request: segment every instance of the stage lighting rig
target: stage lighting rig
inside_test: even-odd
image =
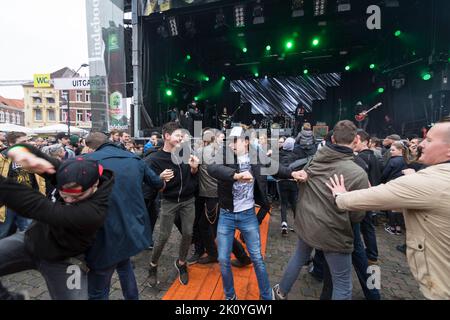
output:
[[[169,17],[168,20],[169,22],[170,32],[173,37],[178,36],[178,29],[177,22],[175,17]]]
[[[253,24],[262,24],[265,22],[264,13],[263,7],[260,0],[257,0],[253,10]]]
[[[239,5],[234,7],[235,19],[235,26],[238,27],[245,27],[245,10],[244,5]]]
[[[350,0],[337,0],[337,10],[338,12],[342,12],[351,11],[351,5]]]
[[[314,16],[320,16],[324,15],[326,10],[326,6],[327,0],[314,0]]]
[[[304,0],[292,0],[292,6],[291,4],[292,12],[292,17],[299,17],[304,16]]]

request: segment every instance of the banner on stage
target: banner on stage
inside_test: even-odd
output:
[[[191,6],[201,5],[221,1],[219,0],[148,0],[145,2],[144,15],[147,16],[156,13],[162,12],[177,8],[181,8]]]

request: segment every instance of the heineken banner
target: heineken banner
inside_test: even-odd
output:
[[[92,130],[108,131],[114,128],[124,130],[128,130],[128,123],[126,101],[126,70],[124,42],[124,29],[123,25],[124,11],[124,0],[86,0],[88,41],[90,74],[91,101],[92,111]]]

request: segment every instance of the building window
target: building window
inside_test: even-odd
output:
[[[11,123],[14,124],[16,123],[16,117],[14,113],[12,113],[11,116]]]
[[[41,104],[42,103],[42,99],[38,97],[33,97],[33,104]]]
[[[66,123],[67,121],[67,111],[61,111],[61,122]]]
[[[83,110],[77,110],[76,113],[76,118],[77,122],[82,122],[83,120],[83,112],[84,114]]]
[[[47,115],[48,121],[54,121],[56,120],[55,111],[56,110],[50,109],[47,110]]]
[[[90,111],[86,111],[85,117],[86,121],[89,121],[87,122],[91,121],[92,113]]]
[[[21,116],[22,115],[18,114],[16,116],[16,124],[21,125]]]
[[[47,103],[50,104],[54,104],[55,103],[55,99],[53,98],[45,98],[47,99]]]
[[[69,92],[64,90],[65,91],[61,91],[61,99],[67,101],[68,101]]]
[[[40,109],[34,109],[35,118],[34,116],[35,121],[42,121],[42,110]]]
[[[6,110],[5,117],[5,121],[6,123],[10,123],[10,113],[7,111]]]
[[[0,111],[0,122],[5,122],[5,113],[2,111]]]
[[[90,102],[90,92],[86,92],[85,99],[86,102]]]
[[[81,91],[77,91],[76,94],[76,101],[78,102],[82,102],[82,98],[83,92]]]

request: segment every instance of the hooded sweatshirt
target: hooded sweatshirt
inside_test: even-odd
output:
[[[296,209],[295,225],[300,238],[310,246],[325,252],[348,253],[353,253],[353,238],[352,223],[360,222],[365,216],[365,212],[348,212],[340,210],[337,206],[332,193],[325,184],[335,174],[344,175],[346,187],[348,191],[369,188],[368,178],[364,170],[355,163],[352,149],[337,145],[327,144],[317,152],[313,160],[305,170],[308,174],[308,181],[299,185],[299,198],[301,202]]]

